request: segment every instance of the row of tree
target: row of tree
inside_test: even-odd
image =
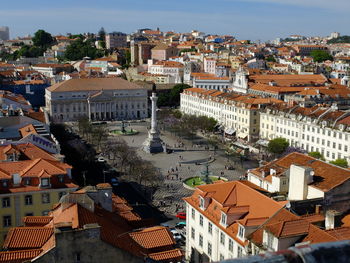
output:
[[[108,131],[106,125],[94,125],[86,118],[81,118],[78,122],[78,127],[80,135],[90,143],[94,145],[99,152],[110,161],[111,165],[117,169],[125,180],[132,181],[145,185],[155,190],[163,180],[159,170],[150,162],[140,158],[134,149],[130,148],[122,138],[114,138],[112,139],[108,137]]]

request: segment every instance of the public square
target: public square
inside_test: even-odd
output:
[[[171,153],[166,153],[150,154],[143,151],[142,146],[148,135],[148,129],[149,123],[144,122],[142,123],[133,123],[127,124],[127,131],[131,128],[138,131],[138,134],[130,136],[122,136],[129,146],[135,149],[141,158],[152,162],[155,167],[159,168],[161,173],[164,177],[164,183],[156,192],[154,196],[154,205],[169,215],[175,215],[176,213],[184,210],[184,203],[182,200],[183,197],[191,195],[192,191],[183,187],[183,180],[191,177],[200,175],[200,172],[204,170],[205,166],[196,164],[204,161],[210,158],[215,160],[210,163],[209,169],[212,175],[222,176],[230,180],[238,180],[249,168],[256,167],[256,163],[248,161],[243,163],[243,169],[241,164],[234,164],[234,169],[230,170],[224,169],[228,164],[228,160],[223,150],[219,149],[214,152],[213,150],[206,150],[204,145],[201,146],[191,141],[180,138],[166,131],[161,131],[161,138],[170,148],[175,150]],[[113,123],[108,125],[110,130],[118,129],[122,128],[120,123]],[[203,137],[202,141],[206,141]]]

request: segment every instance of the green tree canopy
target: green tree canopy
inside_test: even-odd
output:
[[[348,163],[346,159],[337,159],[335,160],[330,162],[330,163],[340,167],[347,168],[348,168]]]
[[[327,60],[333,60],[333,58],[327,51],[321,50],[313,50],[310,55],[316,63],[317,62],[323,62]]]
[[[308,155],[317,159],[323,160],[324,161],[325,159],[323,155],[319,152],[315,151],[316,152],[309,152]]]
[[[281,154],[288,148],[289,144],[289,142],[284,138],[276,138],[274,139],[269,141],[268,146],[268,151],[275,154]]]
[[[51,35],[51,34],[43,30],[38,30],[34,35],[34,36],[32,39],[34,46],[39,47],[40,47],[46,50],[47,48],[55,42],[54,38]]]
[[[264,59],[268,62],[276,62],[276,60],[274,56],[270,55],[268,56]]]
[[[18,50],[17,58],[20,57],[37,57],[42,56],[45,50],[42,48],[37,46],[33,46],[23,45],[19,51]]]
[[[93,46],[93,42],[92,40],[88,40],[84,41],[83,40],[79,38],[72,43],[68,46],[64,55],[65,59],[70,60],[79,60],[85,57],[91,57],[89,58],[94,59],[100,57],[104,55],[103,51],[97,49]]]
[[[337,38],[334,38],[330,40],[327,42],[328,44],[343,43],[350,43],[350,36],[348,36],[344,35],[346,36],[341,36]]]
[[[171,89],[170,94],[170,98],[169,96],[170,102],[172,102],[174,106],[176,106],[180,105],[180,93],[182,93],[184,89],[187,89],[192,87],[186,84],[177,84]]]

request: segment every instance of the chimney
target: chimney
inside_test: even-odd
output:
[[[288,199],[291,200],[305,200],[307,199],[308,191],[308,184],[311,184],[313,181],[313,177],[314,173],[312,168],[303,166],[299,166],[291,164],[290,168],[289,183],[289,190]]]
[[[326,230],[333,229],[340,226],[340,215],[341,213],[335,210],[329,210],[326,212],[325,225]]]

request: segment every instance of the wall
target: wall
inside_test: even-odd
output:
[[[103,262],[103,263],[126,262],[131,263],[144,262],[142,258],[138,258],[118,248],[114,247],[107,243],[103,242],[100,238],[100,234],[99,227],[95,226],[84,230],[72,231],[59,231],[55,234],[56,242],[56,246],[45,254],[33,261],[39,263],[62,263],[60,262],[71,263],[81,262],[88,263]],[[80,261],[77,260],[77,253],[80,253]]]

